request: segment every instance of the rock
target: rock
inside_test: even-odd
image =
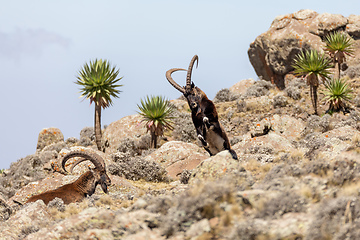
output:
[[[265,118],[250,127],[250,133],[252,137],[257,137],[265,135],[273,131],[278,135],[284,137],[289,140],[293,140],[294,141],[301,137],[301,135],[305,128],[305,124],[303,120],[286,115],[280,115],[276,114],[271,117]]]
[[[255,83],[255,80],[251,79],[244,79],[246,80],[242,80],[236,83],[228,89],[234,93],[239,94],[245,94],[247,89]]]
[[[133,240],[134,239],[149,239],[153,240],[158,239],[166,239],[161,236],[155,228],[154,231],[149,231],[151,230],[149,226],[153,226],[157,224],[158,220],[159,214],[151,213],[145,210],[141,209],[139,210],[133,210],[135,211],[116,215],[114,222],[116,225],[120,236],[124,237],[123,239]],[[145,234],[146,238],[142,238]]]
[[[350,15],[348,18],[348,23],[346,27],[346,31],[348,34],[354,38],[360,38],[360,15]]]
[[[111,224],[115,218],[115,215],[112,211],[104,209],[99,209],[91,207],[84,210],[78,214],[68,217],[66,221],[62,221],[60,222],[41,229],[37,232],[30,235],[25,239],[31,240],[71,238],[79,238],[79,236],[83,236],[79,239],[89,239],[87,238],[83,238],[84,235],[88,237],[89,232],[93,231],[100,235],[105,234],[102,236],[111,236],[108,231],[95,231],[91,229],[102,229]]]
[[[186,237],[191,238],[191,239],[195,237],[199,236],[204,233],[209,232],[210,232],[211,229],[210,224],[208,219],[203,219],[198,222],[197,222],[190,226],[190,227],[186,232]]]
[[[168,239],[164,236],[160,236],[162,235],[157,231],[152,230],[148,229],[146,229],[137,233],[129,235],[120,239],[127,240],[144,240],[142,239],[151,240],[164,240]]]
[[[112,232],[112,230],[108,229],[89,229],[83,234],[81,239],[103,239],[110,240],[114,239]]]
[[[216,154],[216,155],[204,160],[202,163],[193,170],[192,175],[190,179],[190,184],[191,184],[197,181],[206,181],[204,180],[212,181],[220,178],[226,175],[233,173],[238,173],[240,166],[240,161],[233,159],[229,151],[223,151]]]
[[[343,16],[339,14],[322,13],[322,14],[317,15],[313,20],[309,27],[310,32],[319,36],[324,36],[330,32],[342,29],[343,27],[344,29],[348,22],[348,19]]]
[[[0,233],[0,239],[23,239],[27,235],[38,230],[46,225],[47,223],[52,221],[52,218],[45,205],[42,201],[38,201],[28,205],[17,212],[12,216],[4,223],[0,223],[1,232]]]
[[[80,132],[80,145],[85,146],[90,146],[96,144],[95,141],[95,134],[94,127],[84,127]]]
[[[103,132],[102,141],[105,145],[105,150],[107,154],[115,153],[119,147],[121,143],[124,138],[128,138],[132,139],[139,140],[141,136],[146,135],[147,131],[142,122],[142,117],[138,114],[132,115],[124,117],[117,121],[111,123]]]
[[[344,29],[352,36],[356,38],[359,32],[358,16],[352,15],[349,19],[337,14],[331,14],[327,13],[319,14],[311,10],[301,10],[294,13],[276,17],[272,23],[268,31],[258,36],[250,45],[248,52],[249,59],[256,73],[260,79],[270,81],[282,90],[285,87],[284,80],[285,75],[293,70],[292,66],[295,56],[304,49],[314,49],[323,52],[324,43],[321,38],[330,32]]]
[[[41,130],[38,137],[37,148],[38,151],[40,151],[47,146],[54,143],[62,142],[64,141],[64,137],[61,131],[57,128],[51,127],[53,128],[46,128]]]
[[[321,152],[322,155],[328,159],[333,159],[335,160],[339,158],[339,155],[343,155],[346,151],[351,145],[350,143],[354,135],[359,133],[359,131],[349,126],[344,126],[346,127],[342,127],[320,134],[322,135],[318,137],[324,139],[323,144],[321,144],[317,150],[316,148],[316,152]],[[360,155],[359,152],[355,158],[355,159],[359,159]],[[346,156],[350,157],[349,155]]]
[[[273,117],[269,119],[271,123],[271,127],[275,132],[277,134],[287,139],[287,140],[294,141],[298,140],[301,136],[301,134],[305,127],[305,124],[303,120],[287,115],[279,115],[277,114],[273,116]]]
[[[259,153],[260,154],[266,154],[270,155],[272,154],[276,154],[280,152],[288,152],[295,148],[294,147],[288,139],[276,133],[272,132],[269,132],[271,133],[259,137],[249,138],[247,138],[243,141],[237,144],[233,147],[235,151],[251,154]]]
[[[48,170],[45,170],[47,163],[52,157],[56,157],[57,153],[53,151],[43,151],[41,152],[36,152],[35,154],[29,155],[24,158],[19,159],[18,161],[11,164],[10,170],[5,173],[0,179],[0,192],[7,198],[12,197],[18,189],[22,188],[30,182],[37,181],[46,177],[48,173]]]
[[[162,145],[161,147],[151,154],[145,157],[145,160],[152,161],[156,162],[162,165],[167,171],[169,176],[173,178],[178,179],[181,173],[184,169],[191,170],[198,166],[202,160],[206,159],[208,156],[203,149],[194,144],[177,141],[171,141]]]
[[[11,208],[9,207],[4,198],[0,195],[0,222],[2,222],[8,220],[12,212]]]

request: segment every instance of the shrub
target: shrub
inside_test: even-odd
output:
[[[326,239],[358,239],[349,237],[351,234],[347,234],[345,238],[334,238],[335,235],[340,232],[344,233],[344,228],[348,231],[351,229],[344,223],[353,222],[355,220],[359,221],[360,213],[360,203],[359,199],[351,197],[338,197],[340,198],[332,199],[330,198],[322,202],[318,207],[315,212],[315,216],[311,224],[309,224],[309,228],[307,232],[307,239],[311,240]],[[358,229],[353,229],[356,233],[352,232],[352,234],[358,235],[359,235]]]
[[[305,208],[306,200],[295,193],[293,192],[286,192],[278,195],[278,196],[271,199],[265,202],[263,208],[258,212],[257,217],[263,218],[264,217],[278,218],[286,213],[293,212],[301,212],[305,211]]]
[[[176,141],[190,142],[189,143],[194,141],[197,140],[197,137],[194,125],[193,124],[190,113],[186,113],[176,112],[174,115],[174,126],[173,135]]]
[[[321,91],[324,95],[324,99],[323,100],[327,103],[329,103],[329,108],[328,112],[331,111],[337,111],[341,110],[345,111],[345,104],[346,102],[350,102],[353,97],[352,93],[353,91],[346,82],[340,79],[332,79],[324,82],[325,90]]]
[[[230,90],[226,88],[217,92],[216,96],[215,94],[214,102],[225,102],[234,101],[240,97],[236,94],[230,91]]]
[[[165,182],[169,181],[166,170],[158,164],[152,161],[147,161],[140,157],[124,158],[120,153],[116,153],[112,155],[112,157],[115,163],[108,166],[109,172],[110,174],[115,175],[121,176],[134,181],[142,179],[153,182]]]
[[[284,96],[280,94],[278,95],[276,95],[273,100],[273,104],[274,108],[283,107],[285,107],[288,103],[287,98]]]
[[[263,80],[258,80],[260,81],[257,81],[251,86],[246,90],[245,97],[249,98],[252,97],[258,97],[268,95],[270,89],[274,88],[274,87],[271,83],[271,82]]]

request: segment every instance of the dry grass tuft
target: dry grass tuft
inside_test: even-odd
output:
[[[101,196],[99,200],[95,202],[95,206],[100,207],[104,206],[105,205],[110,206],[114,204],[114,201],[110,195],[106,194],[105,194]]]
[[[353,183],[344,184],[344,185],[339,191],[339,196],[359,196],[360,192],[360,182],[351,182]]]
[[[321,196],[317,190],[312,188],[311,187],[307,185],[303,185],[300,189],[299,192],[301,196],[305,197],[305,198],[310,200],[312,203],[316,203],[320,201],[321,200]]]
[[[359,133],[355,133],[352,139],[352,143],[357,147],[360,147],[360,134]]]
[[[255,159],[250,159],[248,162],[243,165],[245,169],[258,179],[260,180],[264,178],[267,172],[272,168],[273,164],[269,163],[265,164],[262,164]]]

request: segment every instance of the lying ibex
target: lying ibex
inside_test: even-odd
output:
[[[98,155],[94,153],[89,153],[81,150],[77,150],[69,153],[63,158],[62,163],[62,168],[67,172],[65,168],[65,164],[70,158],[77,157],[81,157],[79,160],[75,161],[71,167],[70,172],[72,172],[73,168],[78,164],[84,161],[88,160],[92,162],[96,168],[90,169],[79,177],[75,182],[62,186],[54,190],[52,190],[30,197],[27,201],[27,203],[36,201],[40,199],[44,201],[45,204],[47,204],[56,197],[60,198],[67,204],[74,202],[79,202],[83,200],[86,196],[91,196],[95,191],[97,185],[99,184],[104,192],[107,193],[107,188],[111,183],[110,179],[106,172],[104,160]]]
[[[177,68],[170,69],[166,73],[166,77],[170,84],[184,95],[188,102],[188,104],[191,110],[192,120],[199,138],[206,151],[212,156],[223,150],[229,150],[229,151],[234,159],[238,159],[236,152],[232,149],[228,138],[224,129],[218,119],[218,115],[214,104],[201,89],[195,86],[191,79],[192,71],[195,61],[198,63],[198,57],[196,54],[191,61],[187,71],[186,87],[182,87],[172,79],[171,74],[180,70],[186,71],[185,69]]]

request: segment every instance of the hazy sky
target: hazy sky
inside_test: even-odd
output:
[[[85,63],[96,58],[106,59],[119,68],[123,86],[119,99],[115,99],[113,106],[103,111],[102,118],[103,125],[107,125],[125,116],[135,114],[137,110],[137,104],[147,95],[162,95],[172,100],[181,95],[166,81],[165,72],[172,67],[186,68],[194,54],[199,54],[199,68],[194,71],[193,81],[212,99],[219,90],[230,87],[238,81],[249,78],[258,79],[248,59],[247,51],[251,42],[259,35],[267,30],[276,16],[295,12],[302,9],[311,9],[321,13],[326,12],[340,14],[347,17],[360,9],[359,0],[341,1],[323,1],[305,0],[301,1],[275,0],[270,1],[184,0],[127,0],[80,1],[74,0],[14,1],[2,1],[0,9],[0,68],[2,101],[0,123],[0,169],[9,167],[10,163],[28,155],[35,153],[38,134],[43,128],[58,127],[66,138],[78,137],[82,128],[93,125],[94,105],[89,106],[89,101],[80,99],[78,86],[74,83],[78,72]],[[173,77],[183,85],[185,81],[185,73],[176,73]]]

